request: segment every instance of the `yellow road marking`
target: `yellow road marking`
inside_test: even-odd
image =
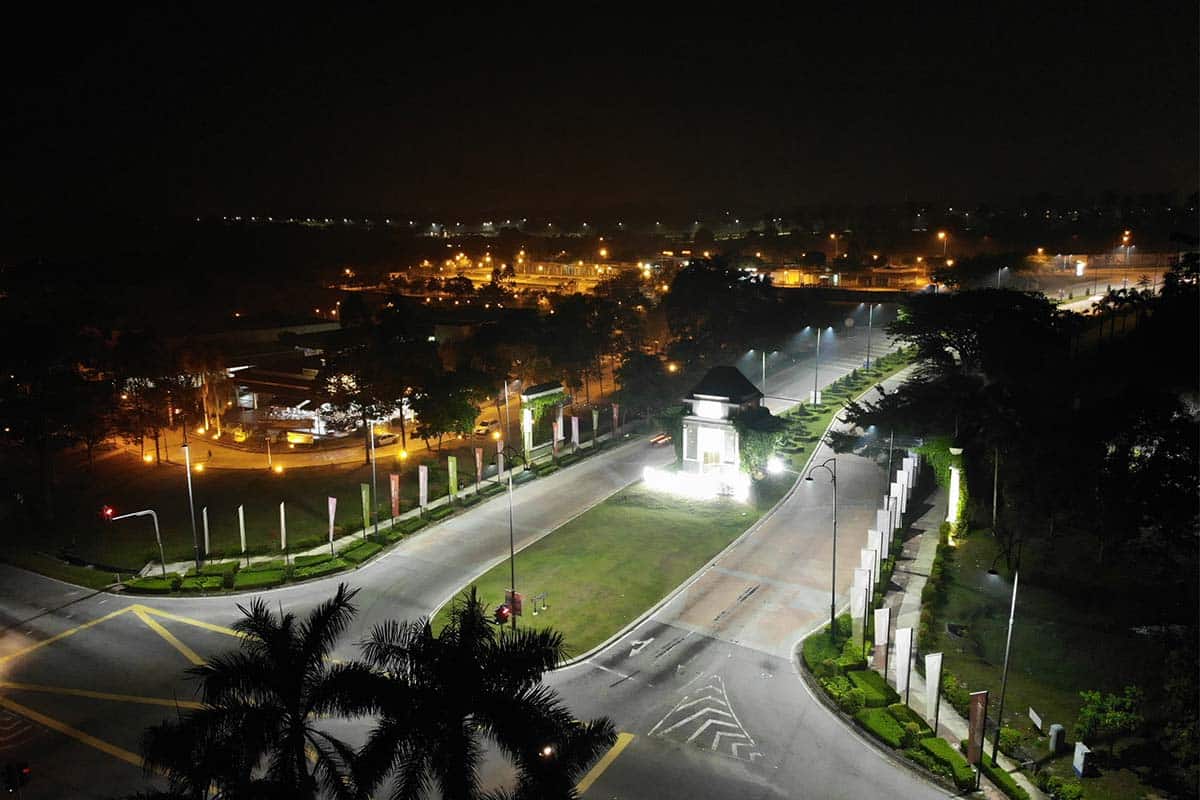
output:
[[[136,754],[93,736],[53,718],[19,704],[7,697],[0,695],[0,706],[46,727],[70,737],[139,768],[143,768],[143,759]]]
[[[156,608],[138,604],[136,608],[160,618],[167,619],[236,638],[244,638],[244,634],[230,628],[161,610]]]
[[[195,701],[110,693],[71,688],[12,682],[0,682],[0,690],[5,689],[53,694],[103,700],[189,709],[200,709],[204,707],[202,703]]]
[[[156,620],[140,607],[136,607],[134,611],[135,615],[152,630],[170,644],[195,665],[203,665],[205,660],[176,637]]]
[[[110,613],[57,634],[46,639],[4,656],[0,658],[0,665],[73,635],[78,632],[134,610],[137,606],[130,606]]]
[[[604,772],[620,754],[635,738],[634,734],[624,733],[619,733],[616,741],[612,748],[598,761],[576,786],[576,791],[581,794],[585,793],[591,786]]]

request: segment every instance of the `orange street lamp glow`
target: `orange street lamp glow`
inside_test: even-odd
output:
[[[273,466],[273,472],[277,474],[281,474],[284,472],[284,468],[282,464],[277,464]]]
[[[678,369],[678,365],[674,363],[670,363],[667,368],[670,373],[675,373]]]
[[[498,441],[500,440],[501,436],[499,431],[494,431],[492,435],[493,440]]]
[[[608,252],[607,248],[601,248],[599,251],[599,256],[602,258],[607,258],[608,254]]]
[[[205,467],[204,463],[196,463],[193,468],[195,472],[200,473],[204,471]]]
[[[939,231],[937,234],[937,238],[940,240],[945,240],[946,236],[947,235],[945,231]]]
[[[408,450],[403,449],[399,452],[398,456],[401,461],[404,461],[408,459],[409,455]]]
[[[143,462],[148,464],[153,462],[153,456],[147,453],[148,454],[143,454],[142,458]]]

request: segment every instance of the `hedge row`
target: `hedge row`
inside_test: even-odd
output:
[[[241,590],[259,589],[277,586],[283,584],[286,580],[287,575],[285,570],[281,569],[242,571],[235,575],[233,588]]]
[[[899,701],[899,695],[892,687],[888,685],[883,676],[873,670],[862,669],[847,672],[847,676],[852,684],[863,692],[866,706],[870,708],[883,708]]]
[[[361,564],[381,551],[384,546],[374,541],[367,541],[346,550],[341,553],[341,558],[353,564]]]
[[[952,778],[958,790],[966,790],[974,787],[976,780],[974,771],[965,758],[946,741],[937,737],[928,737],[920,740],[920,748],[941,766],[940,773]]]
[[[323,562],[297,567],[292,570],[292,580],[301,580],[322,577],[349,568],[352,564],[340,558],[332,558]]]

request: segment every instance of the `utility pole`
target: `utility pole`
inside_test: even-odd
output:
[[[997,714],[996,727],[992,757],[994,766],[996,763],[999,739],[1002,727],[1002,715],[1004,706],[1013,626],[1015,614],[1015,606],[1019,576],[1019,572],[1015,572],[1011,600],[1002,677],[1002,684]]]
[[[516,593],[515,576],[515,544],[513,514],[513,494],[512,471],[511,466],[508,475],[508,517],[510,537],[510,590],[515,597]],[[515,609],[512,609],[511,620],[512,629],[515,631],[516,627],[516,616]]]

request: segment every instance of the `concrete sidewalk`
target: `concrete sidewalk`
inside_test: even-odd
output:
[[[940,526],[946,520],[948,503],[946,489],[937,486],[928,499],[929,508],[908,526],[912,534],[905,542],[898,556],[892,579],[893,588],[885,595],[884,604],[892,610],[894,629],[910,627],[915,631],[919,628],[922,592],[932,568],[938,544]],[[968,734],[967,722],[943,697],[939,705],[937,734],[956,747]],[[925,653],[914,653],[907,704],[932,724],[932,716],[925,707],[926,682],[916,668],[917,660],[924,658]],[[1001,753],[997,761],[1034,800],[1045,800],[1046,796],[1019,771],[1017,763]],[[984,776],[980,787],[986,797],[1001,800],[1007,797]],[[890,645],[888,661],[889,669],[887,679],[893,687],[896,683],[895,647]],[[990,737],[985,752],[991,755]]]

